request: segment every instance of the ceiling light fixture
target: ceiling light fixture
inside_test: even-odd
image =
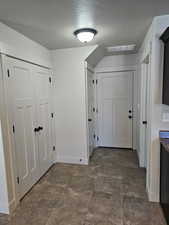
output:
[[[132,45],[125,45],[113,46],[107,47],[107,51],[110,52],[118,52],[129,51],[133,51],[135,49],[136,45],[134,44],[130,44]]]
[[[97,30],[90,28],[82,28],[84,29],[79,29],[74,32],[74,34],[79,40],[80,41],[84,43],[90,42],[98,32],[97,31]]]

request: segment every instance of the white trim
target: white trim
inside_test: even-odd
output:
[[[76,157],[72,157],[62,156],[58,156],[57,161],[56,159],[56,163],[62,163],[75,164],[84,165],[88,165],[88,161],[90,160],[84,158]]]
[[[14,204],[11,204],[16,206],[19,202],[19,198],[18,194],[19,190],[18,189],[18,185],[16,179],[15,179],[18,175],[16,160],[16,153],[14,139],[13,133],[11,132],[12,130],[13,121],[11,111],[10,105],[11,107],[11,101],[10,96],[8,90],[8,74],[7,76],[8,63],[7,59],[8,57],[4,55],[2,55],[2,66],[3,74],[4,92],[4,97],[6,114],[5,117],[7,125],[6,131],[5,129],[4,132],[4,139],[6,142],[6,143],[8,150],[8,154],[7,156],[10,162],[10,166],[11,167],[7,168],[11,174],[12,179],[11,182],[12,187],[9,188],[11,188],[13,193],[12,194],[13,199],[9,199],[9,205],[10,207],[10,202],[13,202],[14,200]]]
[[[86,60],[85,63],[85,84],[86,96],[85,94],[86,100],[86,119],[87,135],[87,157],[89,162],[90,154],[91,154],[89,148],[89,137],[90,133],[89,135],[88,119],[88,73],[87,73],[88,71],[93,74],[93,79],[95,79],[95,75],[94,68],[91,66],[90,65]],[[96,110],[96,84],[94,84],[94,103],[93,108],[94,106]],[[96,135],[96,113],[94,113],[94,127],[95,125],[94,129]],[[94,149],[96,146],[96,140],[95,138],[94,145]]]
[[[10,201],[9,205],[7,202],[0,202],[0,213],[9,214],[10,214],[15,210],[17,205],[15,199],[11,200],[13,201]]]
[[[148,200],[151,202],[159,202],[159,198],[158,200],[157,196],[156,192],[151,192],[148,190],[147,189]]]
[[[7,170],[9,170],[11,169],[6,167],[8,155],[7,147],[8,145],[8,134],[7,117],[5,99],[4,79],[4,78],[2,62],[2,58],[1,56],[0,68],[1,66],[0,77],[0,156],[1,160],[0,171],[1,178],[0,185],[0,212],[3,213],[9,213],[9,199],[8,192],[9,186],[8,188],[9,183],[7,179]],[[11,172],[10,170],[9,173]]]
[[[88,161],[90,156],[89,143],[89,134],[88,119],[88,89],[87,80],[87,76],[88,64],[86,60],[84,63],[85,82],[85,104],[86,108],[85,106],[86,114],[86,135],[87,151],[87,155]]]
[[[87,65],[86,66],[89,71],[93,73],[95,72],[95,69],[90,65],[88,65],[90,64],[86,62]]]
[[[151,117],[149,107],[150,109],[150,97],[151,91],[150,87],[151,71],[151,48],[149,44],[149,50],[147,49],[146,53],[148,54],[144,55],[144,58],[142,58],[140,70],[141,72],[140,77],[141,75],[140,82],[141,80],[140,87],[140,118],[139,125],[140,133],[139,137],[140,143],[139,150],[139,163],[140,167],[144,167],[145,169],[147,166],[147,173],[150,161],[149,163],[149,158],[150,144],[148,139],[150,138],[150,119]],[[148,122],[147,127],[146,129],[142,123],[142,121],[146,119]],[[145,105],[145,98],[147,98],[147,105]],[[146,134],[149,135],[145,137],[145,128],[146,130]],[[148,117],[146,118],[145,119],[145,114]],[[145,149],[145,147],[147,149],[147,153]]]
[[[14,199],[10,201],[9,206],[9,212],[10,214],[15,210],[17,206],[17,201],[16,203],[15,199]],[[18,203],[19,205],[19,202]]]
[[[1,200],[0,205],[0,213],[9,214],[9,206],[7,202],[2,202]]]
[[[114,72],[119,72],[124,71],[122,72],[127,71],[136,71],[136,68],[138,67],[134,66],[114,66],[112,67],[105,67],[97,68],[95,69],[95,73],[99,73]]]

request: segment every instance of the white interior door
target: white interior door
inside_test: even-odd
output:
[[[112,73],[103,73],[98,75],[98,86],[97,84],[98,89],[97,94],[98,92],[98,112],[99,134],[99,146],[109,147],[128,148],[132,148],[132,129],[133,95],[133,72],[114,72]]]
[[[43,175],[52,164],[52,155],[53,153],[51,135],[51,120],[50,99],[50,88],[51,90],[50,75],[49,70],[41,68],[35,68],[34,73],[35,78],[36,80],[35,85],[36,83],[36,96],[37,102],[36,100],[37,110],[37,114],[38,126],[40,130],[38,133],[39,135],[38,141],[39,145],[39,158],[40,172],[41,176]]]
[[[36,136],[36,134],[33,129],[37,126],[36,119],[35,103],[34,99],[32,81],[32,74],[31,65],[17,60],[9,59],[9,64],[10,76],[8,80],[8,88],[10,92],[10,102],[12,106],[11,108],[13,112],[12,114],[14,127],[13,128],[15,144],[16,155],[17,159],[17,164],[18,172],[19,192],[18,194],[20,199],[28,191],[37,180],[39,176],[38,153],[38,146]]]
[[[94,113],[96,109],[95,110],[95,105],[94,90],[95,82],[94,77],[94,73],[88,69],[87,70],[87,83],[88,91],[87,89],[88,95],[88,127],[89,143],[89,155],[91,155],[93,151],[94,147],[95,137],[95,127],[94,129],[95,123],[94,119],[95,121]]]

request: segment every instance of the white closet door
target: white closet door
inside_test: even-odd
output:
[[[132,119],[133,97],[132,93],[133,93],[132,89],[133,73],[131,72],[115,72],[111,73],[98,74],[98,98],[99,116],[98,114],[99,120],[99,130],[100,146],[109,147],[132,148]]]
[[[34,75],[36,79],[36,96],[37,102],[37,115],[38,125],[41,129],[39,132],[39,136],[38,140],[39,146],[39,156],[40,174],[43,175],[52,164],[52,155],[53,153],[51,135],[51,120],[50,99],[50,91],[51,87],[50,78],[50,74],[49,70],[41,68],[35,68],[34,73]]]
[[[35,107],[35,103],[33,93],[32,80],[31,65],[17,60],[10,59],[8,60],[9,64],[10,74],[8,85],[9,83],[8,89],[10,90],[11,102],[13,111],[12,116],[13,117],[15,148],[17,160],[17,165],[19,178],[19,198],[23,197],[37,180],[39,176],[38,153],[38,145],[35,132],[33,131],[36,126]]]

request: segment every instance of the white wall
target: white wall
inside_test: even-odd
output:
[[[134,110],[133,117],[133,148],[136,149],[137,149],[138,144],[137,143],[137,136],[136,134],[137,130],[136,125],[137,127],[137,113],[138,115],[137,108],[138,89],[137,86],[137,74],[135,71],[136,71],[137,63],[137,54],[132,54],[128,55],[120,55],[106,56],[99,62],[95,68],[95,72],[99,75],[99,72],[104,72],[119,71],[123,71],[130,70],[134,71],[134,78],[133,84],[134,88],[133,103],[133,112]]]
[[[160,173],[160,151],[159,132],[161,129],[165,130],[169,130],[169,122],[163,120],[164,115],[169,112],[169,107],[162,105],[162,91],[163,69],[163,45],[159,38],[161,35],[169,25],[169,16],[161,16],[154,19],[152,24],[140,50],[139,55],[139,65],[146,54],[150,50],[150,63],[151,67],[150,78],[150,103],[149,108],[150,106],[149,115],[150,121],[148,121],[150,125],[149,138],[148,142],[150,143],[149,154],[149,159],[147,171],[147,186],[149,198],[152,201],[159,201],[159,195]]]
[[[106,48],[102,46],[97,46],[97,47],[89,56],[89,58],[88,56],[86,60],[88,64],[89,66],[90,64],[90,67],[94,68],[106,54]]]
[[[52,51],[52,57],[54,69],[55,79],[55,102],[56,110],[55,108],[56,132],[56,147],[57,161],[61,162],[74,163],[84,164],[88,163],[87,150],[87,121],[86,114],[87,116],[86,97],[86,86],[85,67],[84,63],[86,58],[95,50],[97,46],[91,46],[89,47],[85,47],[68,49],[64,49]]]
[[[127,66],[136,66],[137,59],[137,55],[135,54],[131,54],[129,55],[118,55],[106,56],[97,64],[96,69],[96,70],[100,68],[114,67],[116,68],[119,67],[124,66],[122,67]]]
[[[2,53],[19,58],[33,63],[51,68],[51,66],[50,51],[44,47],[37,43],[31,40],[23,35],[12,29],[2,23],[0,23],[0,53]]]

